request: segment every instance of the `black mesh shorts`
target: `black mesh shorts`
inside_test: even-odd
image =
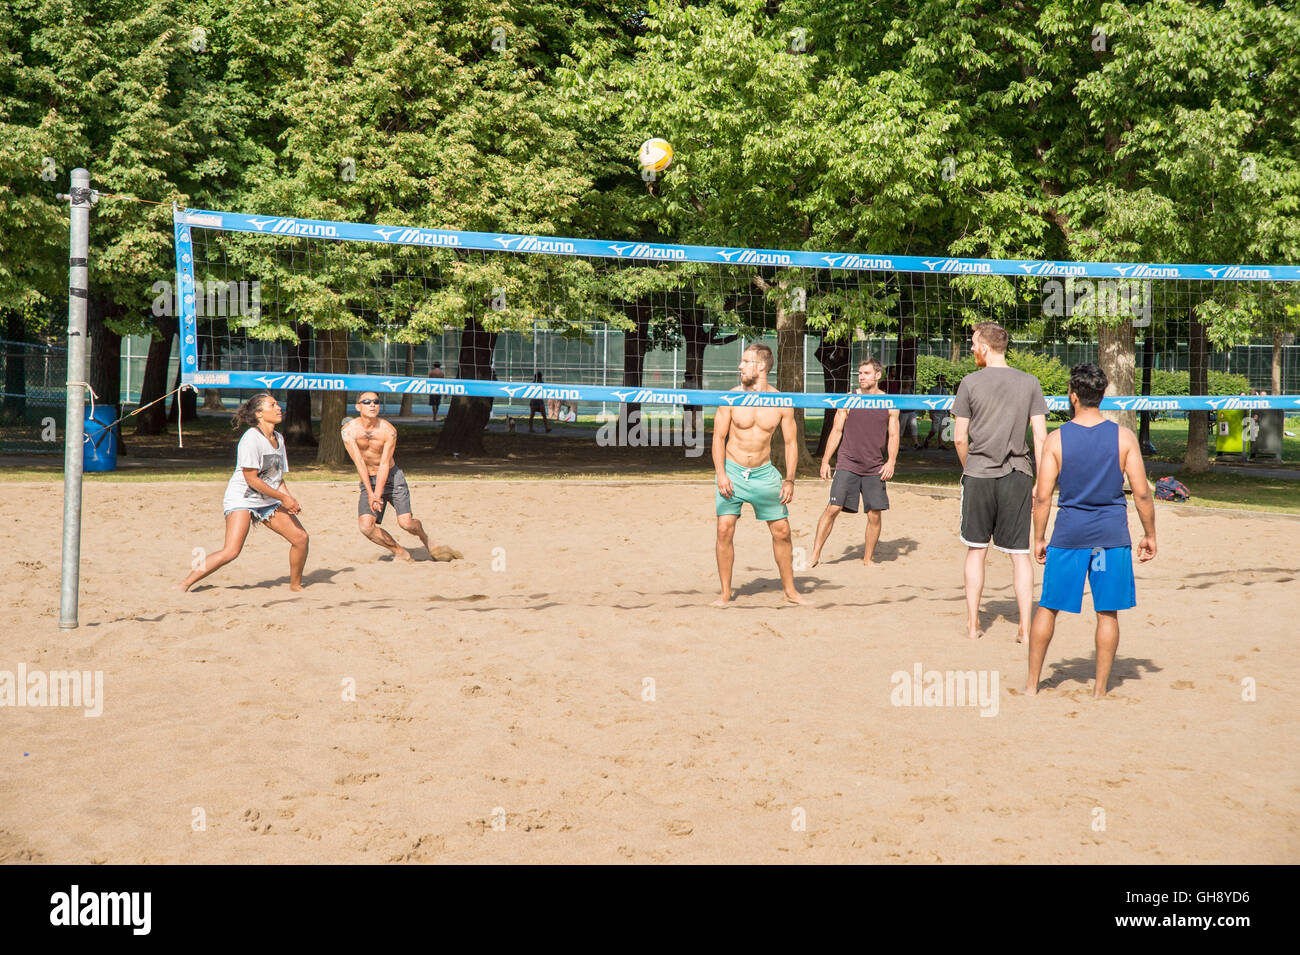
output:
[[[885,481],[880,478],[878,474],[862,476],[845,469],[835,469],[833,476],[829,504],[839,506],[847,513],[858,513],[858,500],[861,498],[864,509],[870,511],[881,511],[889,509],[889,503]]]
[[[1032,525],[1032,491],[1034,478],[1017,470],[995,478],[966,477],[961,478],[960,539],[970,547],[986,547],[991,543],[997,549],[1012,554],[1029,554]]]

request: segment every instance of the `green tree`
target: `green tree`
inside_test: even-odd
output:
[[[259,172],[245,205],[270,213],[325,219],[548,234],[569,234],[593,183],[592,162],[549,90],[550,70],[577,45],[594,42],[614,25],[600,7],[469,0],[435,4],[405,0],[380,7],[334,1],[299,9],[304,22],[302,71],[284,91],[281,105],[284,128],[277,151]],[[598,319],[627,328],[627,316],[604,305],[593,264],[577,259],[554,261],[447,253],[437,258],[438,279],[389,338],[411,343],[453,327],[462,331],[458,377],[487,378],[496,335],[505,330],[531,330],[535,322],[577,334]],[[257,335],[296,338],[295,322],[306,321],[317,336],[318,368],[343,368],[348,335],[377,335],[374,321],[326,289],[344,276],[324,273],[309,278],[316,292],[298,289],[290,321],[257,329]],[[456,399],[445,422],[440,450],[481,452],[481,431],[490,411],[489,399]],[[337,435],[344,396],[329,394],[323,401],[319,460],[335,464],[347,459]],[[388,252],[350,251],[346,258],[351,267],[372,273]],[[575,292],[563,310],[544,294],[548,278]]]
[[[93,187],[106,194],[92,214],[90,287],[91,383],[104,402],[119,406],[120,339],[123,334],[144,332],[156,336],[142,401],[163,394],[167,357],[176,325],[174,313],[154,315],[155,284],[174,276],[170,203],[194,196],[215,203],[232,188],[250,155],[244,136],[250,118],[258,115],[256,98],[225,82],[228,63],[211,50],[210,38],[231,14],[218,5],[177,3],[170,0],[116,0],[88,8],[60,0],[9,4],[0,15],[0,54],[8,65],[0,80],[0,175],[6,180],[0,207],[0,243],[15,243],[0,259],[17,267],[0,267],[0,301],[9,306],[35,295],[66,303],[66,206],[54,199],[73,167],[89,168]],[[162,420],[155,416],[146,430],[159,430]]]
[[[1293,6],[1233,0],[1211,5],[1174,0],[1142,4],[1105,3],[1099,21],[1110,45],[1098,67],[1074,86],[1091,145],[1077,158],[1075,179],[1059,202],[1074,256],[1107,259],[1223,263],[1295,261],[1300,249],[1300,226],[1293,211],[1300,205],[1300,178],[1295,103],[1300,100],[1300,70],[1293,52],[1300,47],[1300,20]],[[1229,347],[1268,333],[1267,289],[1225,283],[1223,288],[1198,288],[1186,283],[1175,291],[1176,306],[1185,315],[1191,349],[1191,392],[1207,393],[1208,346]],[[1115,338],[1110,364],[1122,390],[1132,389],[1132,322],[1100,326],[1104,355]],[[1190,415],[1186,466],[1194,472],[1208,467],[1206,412]],[[1084,175],[1091,168],[1101,173],[1089,182]]]

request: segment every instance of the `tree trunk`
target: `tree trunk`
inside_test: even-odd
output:
[[[624,311],[635,324],[633,329],[624,333],[623,386],[641,387],[643,381],[644,358],[649,348],[649,331],[650,309],[648,300],[643,298],[624,306]],[[620,434],[627,434],[639,419],[640,403],[622,403],[619,408],[620,424]]]
[[[1271,381],[1273,395],[1282,395],[1282,370],[1283,336],[1281,324],[1279,323],[1273,327],[1272,348]]]
[[[804,335],[806,310],[795,311],[787,308],[784,292],[778,300],[776,314],[777,340],[777,389],[783,392],[798,393],[804,392]],[[814,468],[814,462],[808,450],[805,435],[804,410],[797,407],[794,411],[798,452],[796,475],[785,475],[784,435],[779,427],[773,432],[771,448],[772,461],[785,477],[793,480],[799,471],[806,472]]]
[[[288,446],[298,448],[315,448],[319,445],[312,429],[312,392],[304,390],[292,390],[287,393],[285,404],[284,436]],[[289,370],[303,375],[310,371],[311,342],[312,329],[305,323],[297,323],[295,330],[298,337],[296,344],[289,350],[288,360]]]
[[[322,394],[321,409],[321,434],[318,445],[316,461],[320,464],[331,466],[344,466],[351,462],[341,436],[341,427],[347,404],[347,393],[343,391],[327,391]],[[346,374],[348,369],[348,330],[335,328],[316,330],[317,354],[317,372],[324,374]]]
[[[407,344],[407,349],[405,363],[405,376],[410,378],[415,376],[415,344]],[[404,393],[401,399],[399,416],[408,417],[413,414],[413,399],[411,393]]]
[[[1148,397],[1151,393],[1154,360],[1154,336],[1149,328],[1144,338],[1143,351],[1142,374],[1140,394]],[[1140,415],[1140,429],[1139,438],[1140,446],[1144,451],[1150,444],[1150,426],[1151,412],[1144,411]]]
[[[459,454],[467,457],[484,455],[483,432],[490,418],[494,399],[478,397],[455,397],[452,401],[436,446],[437,451],[444,454]],[[456,378],[476,380],[491,380],[493,376],[491,365],[497,334],[484,329],[477,319],[472,316],[467,319],[461,337]]]
[[[705,352],[710,345],[730,343],[738,338],[738,333],[718,337],[716,326],[705,328],[696,308],[689,306],[683,310],[681,324],[685,346],[683,384],[684,389],[699,390],[703,389],[703,373]],[[683,405],[683,424],[684,434],[704,435],[704,415],[703,406],[698,404]]]
[[[163,316],[157,319],[158,337],[152,338],[147,353],[139,404],[144,409],[137,414],[135,431],[136,435],[160,435],[166,433],[167,406],[165,402],[160,400],[166,392],[167,374],[173,339],[177,329],[177,319]]]
[[[952,340],[950,346],[950,361],[955,364],[962,359],[965,340],[963,336],[964,328],[960,323],[954,321],[953,325]]]
[[[915,392],[916,373],[917,339],[914,333],[915,311],[915,303],[913,291],[910,281],[902,281],[900,285],[898,337],[898,344],[895,374],[901,394],[911,394]]]
[[[1106,395],[1132,396],[1135,392],[1136,376],[1136,362],[1133,326],[1131,319],[1125,319],[1120,325],[1113,325],[1103,322],[1098,322],[1098,363],[1108,379]],[[1121,411],[1103,411],[1104,417],[1132,430],[1136,429],[1136,413],[1131,410]]]
[[[121,399],[121,336],[111,330],[107,324],[107,319],[115,315],[115,305],[103,296],[93,295],[88,302],[89,383],[96,396],[96,406],[111,405],[115,410],[115,417],[120,418],[122,410]],[[116,427],[119,454],[127,454],[120,423]]]
[[[847,343],[823,341],[816,350],[815,355],[823,366],[827,392],[837,394],[846,393],[850,390],[851,372],[851,349]],[[824,411],[824,420],[819,441],[814,457],[820,460],[824,453],[826,444],[833,427],[836,410],[829,408]]]
[[[0,411],[0,419],[7,423],[24,424],[26,412],[26,359],[27,349],[20,344],[6,345],[3,407]],[[21,313],[10,311],[5,315],[4,335],[11,342],[17,343],[25,340],[25,331]]]
[[[167,420],[171,423],[176,423],[178,414],[183,415],[182,423],[187,423],[197,419],[197,393],[193,388],[188,388],[183,391],[175,391],[181,386],[182,368],[178,365],[176,374],[173,384],[173,391],[177,392],[173,395]]]
[[[1194,306],[1189,306],[1190,325],[1189,334],[1189,363],[1190,395],[1205,395],[1208,391],[1208,346],[1204,327],[1197,317]],[[1183,467],[1194,474],[1209,471],[1208,441],[1209,414],[1205,411],[1190,411],[1188,415],[1188,432],[1187,449]]]
[[[221,389],[211,388],[203,390],[203,406],[204,410],[221,412],[225,410]],[[197,346],[200,369],[219,368],[219,363],[215,362],[204,364],[205,353],[210,355],[213,350],[213,343],[204,336],[199,336]]]

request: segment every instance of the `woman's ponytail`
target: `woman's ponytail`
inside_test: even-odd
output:
[[[262,404],[272,397],[269,393],[261,392],[252,396],[238,406],[232,420],[232,429],[237,429],[242,426],[253,427],[258,426],[257,412],[261,410]]]

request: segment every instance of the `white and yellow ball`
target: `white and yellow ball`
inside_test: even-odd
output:
[[[653,138],[646,141],[641,145],[638,156],[640,164],[644,169],[660,172],[668,168],[673,159],[673,148],[669,142],[661,138]]]

